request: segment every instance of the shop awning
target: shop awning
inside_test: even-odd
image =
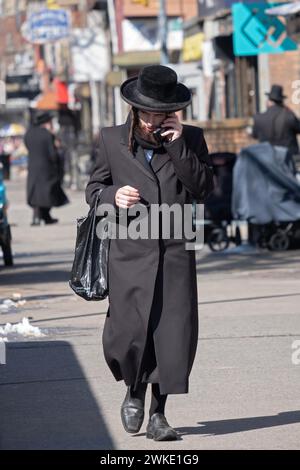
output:
[[[292,2],[294,3],[290,3],[267,9],[266,12],[268,15],[281,16],[288,16],[300,13],[300,2]]]
[[[47,91],[49,92],[45,92],[37,97],[34,103],[34,107],[37,109],[42,110],[56,110],[60,107],[59,106],[57,102],[57,96],[55,91]]]

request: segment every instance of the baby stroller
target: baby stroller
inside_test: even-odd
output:
[[[232,223],[233,219],[231,208],[232,189],[233,179],[233,169],[237,156],[233,153],[225,152],[223,153],[214,153],[210,154],[214,169],[214,180],[215,186],[213,191],[208,197],[205,202],[204,217],[205,217],[204,226],[204,240],[208,245],[212,251],[222,251],[228,248],[231,241],[237,246],[241,244],[241,236],[239,227],[233,227]]]
[[[249,225],[249,241],[254,245],[274,251],[282,251],[299,245],[300,239],[300,184],[293,172],[290,157],[286,148],[277,146],[272,146],[266,142],[247,147],[242,150],[237,160],[233,174],[232,210],[235,217],[242,220],[247,220]]]
[[[7,218],[7,204],[5,191],[5,187],[3,182],[2,173],[2,164],[0,164],[0,247],[2,248],[4,263],[7,266],[13,266],[13,260],[11,248],[11,233]]]

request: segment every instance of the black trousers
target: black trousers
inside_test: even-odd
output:
[[[51,208],[35,207],[34,210],[34,218],[36,218],[44,220],[48,220],[51,218],[50,213]]]

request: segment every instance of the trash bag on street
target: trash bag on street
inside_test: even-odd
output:
[[[91,208],[87,216],[77,220],[77,233],[74,259],[69,284],[75,293],[86,300],[102,300],[106,298],[108,294],[108,257],[110,240],[108,236],[103,236],[103,238],[99,238],[96,232],[96,225],[100,218],[96,215],[98,202],[102,191],[102,188],[97,195],[94,207]]]

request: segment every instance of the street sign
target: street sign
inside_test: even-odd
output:
[[[265,11],[274,5],[269,3],[255,3],[249,4],[241,3],[237,3],[232,6],[232,11],[234,30],[234,52],[236,56],[245,56],[256,55],[264,53],[274,54],[288,51],[297,50],[297,44],[287,35],[286,26],[280,18],[268,15]]]
[[[61,39],[69,36],[70,32],[71,24],[69,12],[67,10],[59,9],[43,9],[39,11],[31,13],[22,27],[22,33],[26,40],[35,44],[43,44]]]

